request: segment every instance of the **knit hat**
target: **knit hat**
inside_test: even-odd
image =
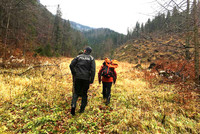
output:
[[[89,54],[92,52],[92,48],[89,46],[88,46],[83,50],[86,50],[86,53]]]
[[[82,51],[81,49],[78,54],[79,54],[79,55],[84,53],[83,49]]]

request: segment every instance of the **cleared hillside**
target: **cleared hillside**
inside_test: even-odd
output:
[[[158,60],[168,59],[169,60],[174,60],[174,61],[182,59],[185,57],[185,50],[186,52],[185,44],[185,40],[184,35],[175,35],[177,34],[170,35],[166,35],[168,34],[161,36],[157,35],[149,36],[144,36],[138,39],[134,40],[128,42],[122,46],[116,49],[114,56],[115,58],[121,61],[127,61],[133,63],[137,63],[139,59],[140,60],[143,62],[154,62]],[[193,48],[189,48],[190,54],[191,56],[194,50],[193,49]]]

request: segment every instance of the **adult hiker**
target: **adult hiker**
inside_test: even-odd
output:
[[[89,54],[92,52],[92,48],[88,46],[84,49],[84,53],[78,56],[72,60],[70,66],[71,72],[75,79],[75,90],[73,94],[71,108],[71,114],[74,115],[75,115],[76,103],[78,99],[78,97],[82,97],[82,100],[80,110],[80,111],[78,112],[83,113],[87,104],[87,94],[90,84],[92,84],[94,80],[95,74],[95,61],[93,57]]]
[[[115,70],[115,66],[112,66],[112,61],[109,60],[111,59],[105,58],[105,60],[98,73],[98,77],[99,83],[100,85],[102,80],[103,88],[103,99],[106,99],[106,104],[107,106],[110,102],[111,95],[111,91],[112,83],[116,84],[115,83],[117,78],[117,74]]]
[[[80,55],[84,53],[83,49],[82,51],[81,49],[78,53],[78,55]]]
[[[73,81],[72,92],[72,96],[75,90],[75,76],[73,75],[72,77]],[[80,55],[84,53],[84,50],[80,50],[78,53],[78,55]]]

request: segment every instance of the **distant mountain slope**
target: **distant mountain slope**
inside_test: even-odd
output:
[[[108,28],[94,28],[80,24],[76,22],[70,21],[70,24],[73,29],[80,31],[83,35],[85,39],[86,39],[88,44],[87,45],[91,46],[93,49],[93,55],[95,58],[99,58],[103,59],[106,56],[112,57],[112,51],[123,44],[126,40],[127,39],[125,35],[119,33],[112,30]]]
[[[94,28],[80,24],[72,21],[70,21],[70,23],[71,27],[77,30],[82,32],[87,31],[94,29],[96,28]]]
[[[107,39],[109,38],[113,38],[114,44],[119,44],[119,40],[115,39],[116,38],[118,37],[116,36],[121,36],[125,37],[124,36],[123,34],[120,34],[110,29],[106,28],[97,28],[99,29],[94,29],[87,31],[83,32],[83,33],[88,40],[90,44],[91,43],[96,44],[101,43]]]
[[[83,33],[85,38],[88,40],[88,44],[91,45],[94,50],[94,56],[100,58],[104,58],[106,54],[107,55],[110,55],[108,56],[112,57],[112,50],[113,50],[121,45],[125,42],[126,38],[126,36],[122,34],[120,34],[110,29],[106,28],[99,28],[97,29],[93,29],[88,31],[84,31]],[[108,52],[109,54],[107,54]]]
[[[91,46],[93,49],[93,54],[95,58],[104,58],[106,54],[107,55],[111,56],[112,54],[112,50],[113,50],[123,44],[126,40],[126,36],[117,32],[114,31],[108,28],[94,28],[80,24],[76,22],[70,21],[70,24],[73,29],[80,31],[83,35],[85,39],[86,39],[88,44],[87,45]]]

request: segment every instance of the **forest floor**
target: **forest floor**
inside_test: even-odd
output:
[[[193,86],[188,86],[184,84],[163,83],[159,83],[161,78],[154,73],[147,75],[143,70],[134,69],[135,65],[124,62],[119,62],[119,66],[116,70],[118,74],[118,78],[116,84],[112,86],[111,97],[111,102],[107,107],[105,104],[102,97],[102,85],[99,85],[97,75],[99,69],[103,62],[104,61],[96,60],[96,75],[94,83],[90,87],[88,94],[88,104],[83,114],[78,113],[80,106],[81,98],[77,101],[76,116],[71,116],[70,112],[72,95],[72,79],[69,67],[69,65],[72,59],[68,58],[60,58],[59,61],[59,66],[42,66],[38,68],[33,68],[25,72],[28,68],[14,69],[1,69],[0,78],[0,133],[83,133],[166,133],[191,133],[198,134],[200,131],[200,103],[199,99],[200,95],[195,88],[190,88]],[[52,59],[52,61],[47,62],[46,65],[53,63],[58,59]],[[156,77],[148,79],[151,75]]]

